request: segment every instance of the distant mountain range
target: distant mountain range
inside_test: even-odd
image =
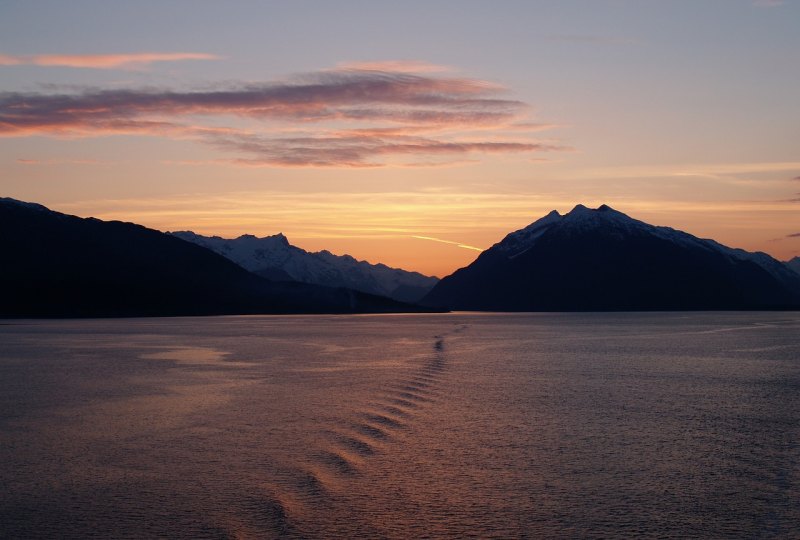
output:
[[[349,255],[335,255],[327,251],[311,253],[290,244],[283,234],[259,238],[252,235],[244,235],[234,239],[226,239],[216,236],[211,237],[199,235],[189,231],[180,231],[169,234],[209,249],[229,259],[245,269],[267,278],[279,281],[293,281],[335,287],[344,287],[405,302],[414,303],[422,299],[439,280],[434,277],[428,277],[416,272],[412,272],[357,260]]]
[[[40,205],[0,197],[0,317],[79,317],[286,313],[337,313],[418,311],[415,307],[382,297],[351,290],[298,283],[279,283],[257,276],[212,251],[170,235],[135,224],[76,217],[52,211]]]
[[[798,266],[798,259],[784,264],[763,253],[750,253],[666,227],[657,227],[634,219],[605,205],[594,210],[578,205],[564,216],[554,211],[528,226],[512,233],[483,253],[470,265],[441,280],[423,300],[426,305],[458,310],[523,311],[791,309],[800,309],[800,275],[792,270]]]
[[[0,198],[0,317],[86,317],[233,314],[402,312],[437,309],[492,311],[580,311],[800,309],[800,256],[784,264],[765,254],[734,249],[666,227],[656,227],[631,218],[604,205],[594,210],[579,205],[564,216],[554,211],[530,225],[512,233],[483,253],[470,265],[437,282],[436,278],[322,252],[312,254],[291,245],[283,235],[260,238],[248,235],[231,240],[185,232],[167,234],[135,224],[66,215],[37,204]],[[427,292],[420,308],[381,295],[413,301]]]

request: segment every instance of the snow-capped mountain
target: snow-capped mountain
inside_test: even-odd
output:
[[[736,309],[774,309],[800,305],[800,277],[783,264],[764,253],[752,253],[732,248],[670,228],[654,226],[632,218],[605,205],[591,209],[579,204],[565,216],[554,211],[524,228],[512,233],[483,253],[470,265],[441,280],[423,301],[427,304],[443,306],[453,309],[521,310]]]
[[[499,245],[501,249],[510,252],[510,257],[515,257],[534,246],[537,239],[549,229],[551,225],[559,224],[563,230],[576,234],[601,226],[607,228],[608,232],[618,237],[622,237],[626,234],[648,233],[660,238],[688,248],[695,248],[718,252],[733,259],[746,260],[756,263],[780,281],[793,280],[793,276],[786,272],[785,265],[763,252],[748,252],[742,249],[727,247],[711,239],[701,239],[685,232],[664,226],[654,226],[632,218],[604,204],[594,211],[578,203],[572,211],[563,216],[554,210],[547,215],[521,230],[509,234]]]
[[[800,274],[800,256],[798,256],[790,260],[785,263],[788,267],[797,273]]]
[[[177,237],[215,251],[248,270],[273,280],[294,281],[336,287],[345,287],[406,302],[418,302],[438,282],[437,278],[386,266],[382,264],[371,264],[365,261],[359,261],[348,255],[335,255],[327,251],[311,253],[290,244],[284,234],[262,237],[244,235],[234,239],[202,236],[189,230],[170,233]]]

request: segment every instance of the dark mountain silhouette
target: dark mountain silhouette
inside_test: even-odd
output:
[[[294,283],[272,282],[249,272],[214,252],[172,236],[136,224],[77,217],[51,211],[42,205],[0,198],[0,317],[79,317],[281,313],[333,313],[413,311],[417,308],[380,297],[350,290]]]
[[[665,227],[656,227],[631,218],[604,205],[595,210],[579,205],[564,216],[555,211],[525,228],[512,233],[483,253],[470,265],[441,280],[424,299],[423,304],[459,310],[522,311],[697,310],[786,309],[800,307],[800,277],[783,264],[763,253],[749,253]]]

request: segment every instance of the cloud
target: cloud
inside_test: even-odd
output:
[[[787,235],[787,238],[796,238],[800,237],[800,232],[796,233],[794,233]]]
[[[18,164],[27,165],[94,165],[102,163],[101,161],[93,159],[49,159],[45,160],[25,158],[20,158],[16,160]]]
[[[328,191],[299,192],[278,190],[183,194],[166,197],[153,197],[138,199],[98,199],[63,204],[54,209],[80,215],[93,215],[101,219],[123,219],[145,224],[163,230],[179,230],[204,224],[204,230],[235,234],[273,234],[285,227],[284,232],[307,238],[330,238],[345,235],[384,236],[389,228],[394,237],[420,236],[438,238],[485,229],[488,222],[483,219],[476,223],[476,216],[492,216],[492,226],[495,236],[501,237],[510,230],[524,226],[555,208],[568,209],[575,204],[573,199],[554,199],[536,194],[502,193],[470,193],[457,189],[445,188],[436,190],[385,192],[354,191],[350,192]]]
[[[430,156],[476,153],[491,154],[517,152],[538,152],[562,149],[557,146],[538,143],[516,142],[450,142],[427,138],[401,136],[381,137],[314,137],[277,139],[273,138],[260,139],[252,136],[235,136],[231,137],[213,137],[213,143],[223,148],[234,150],[257,156],[256,158],[236,160],[238,164],[257,165],[305,166],[338,166],[361,167],[379,166],[382,162],[373,159],[389,156],[421,155]]]
[[[553,34],[545,36],[545,38],[550,41],[554,41],[578,43],[582,43],[602,45],[630,45],[638,43],[637,40],[628,38],[609,36],[586,35],[572,34]]]
[[[754,0],[752,4],[756,7],[760,7],[767,8],[780,6],[784,4],[786,0]]]
[[[413,235],[410,237],[418,239],[431,241],[448,244],[454,245],[461,248],[482,252],[484,249],[472,246],[457,242],[445,240],[437,238],[426,236]]]
[[[89,90],[70,93],[0,93],[0,136],[13,137],[36,135],[75,137],[133,134],[192,139],[238,154],[231,163],[267,166],[364,167],[403,165],[409,156],[414,163],[424,163],[417,157],[462,156],[469,154],[527,153],[567,150],[563,145],[526,138],[520,127],[535,131],[551,126],[528,121],[529,108],[525,103],[503,97],[504,89],[496,84],[476,79],[438,76],[407,71],[414,65],[391,63],[370,65],[376,69],[337,68],[299,76],[284,82],[243,85],[193,91],[141,89]],[[502,138],[497,133],[508,131],[519,134],[512,139]],[[232,123],[221,127],[220,120]]]
[[[0,66],[29,65],[57,67],[89,68],[96,69],[112,69],[142,66],[157,62],[192,60],[212,60],[221,59],[217,55],[198,53],[136,53],[132,54],[90,55],[38,55],[16,56],[0,54]]]
[[[643,178],[696,176],[700,177],[717,178],[746,174],[790,171],[795,172],[800,166],[800,161],[792,161],[790,162],[762,162],[686,164],[677,165],[671,164],[644,166],[614,166],[580,170],[579,175],[583,178]]]
[[[777,202],[800,202],[800,193],[796,193],[794,198],[784,199]]]
[[[403,73],[426,73],[454,71],[451,67],[411,60],[393,60],[389,61],[371,61],[345,62],[337,64],[336,70],[373,71],[377,71]]]

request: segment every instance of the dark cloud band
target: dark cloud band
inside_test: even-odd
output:
[[[529,108],[522,102],[501,98],[502,88],[480,80],[377,70],[343,69],[305,75],[289,82],[187,92],[152,90],[89,90],[79,93],[42,94],[0,93],[0,136],[52,135],[69,136],[99,136],[118,133],[128,133],[197,138],[220,147],[246,153],[244,160],[280,166],[372,166],[384,164],[387,156],[520,152],[535,152],[561,149],[558,145],[540,143],[515,136],[520,140],[499,140],[498,132],[517,129]],[[208,117],[246,118],[258,128],[220,127]],[[291,136],[298,128],[314,125],[314,137]]]

